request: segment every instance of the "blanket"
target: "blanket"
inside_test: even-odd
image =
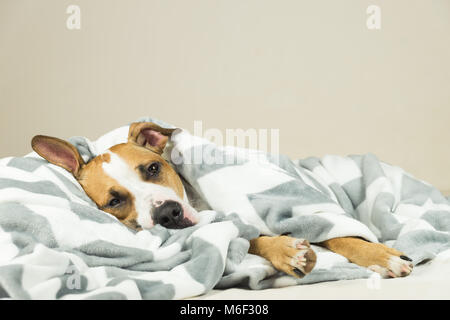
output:
[[[374,155],[350,156],[329,156],[292,161],[285,156],[268,154],[260,151],[218,146],[201,137],[195,137],[185,130],[176,129],[166,151],[172,164],[179,174],[195,188],[212,209],[200,212],[199,224],[182,230],[171,230],[158,225],[150,230],[132,231],[112,216],[98,209],[71,174],[32,153],[24,157],[8,157],[0,160],[0,297],[18,299],[180,299],[203,294],[214,288],[241,287],[259,289],[334,280],[372,277],[373,272],[349,262],[344,257],[315,246],[317,263],[313,271],[302,279],[297,279],[276,271],[266,259],[247,253],[250,239],[262,234],[273,235],[285,233],[314,242],[344,236],[358,236],[373,242],[383,242],[404,252],[417,264],[432,258],[438,253],[450,248],[450,202],[435,188],[398,168],[379,161]],[[78,149],[84,160],[88,161],[113,145],[127,140],[128,125],[110,132],[93,142],[83,136],[69,139]],[[151,118],[144,118],[166,127],[174,126]]]

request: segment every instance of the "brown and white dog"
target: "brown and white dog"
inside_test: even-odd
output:
[[[196,224],[198,207],[192,203],[198,202],[192,189],[175,171],[162,155],[167,142],[174,129],[167,129],[150,122],[141,122],[130,125],[128,142],[115,145],[106,152],[85,163],[74,146],[67,142],[57,138],[39,135],[32,138],[32,148],[41,156],[50,162],[67,170],[75,177],[89,197],[97,204],[98,208],[114,216],[125,225],[136,230],[149,229],[158,224],[168,228],[184,228]],[[379,243],[372,243],[359,238],[346,237],[332,239],[316,244],[346,257],[349,261],[377,272],[386,277],[396,277],[409,275],[412,270],[411,260],[402,253]],[[270,237],[261,236],[250,241],[249,252],[263,257],[272,263],[275,268],[299,279],[312,270],[316,262],[316,256],[307,240],[294,238],[284,235]]]

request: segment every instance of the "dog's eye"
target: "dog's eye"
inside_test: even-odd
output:
[[[152,163],[148,166],[147,171],[148,175],[152,177],[156,177],[159,174],[160,170],[160,163],[156,162],[155,162],[153,163]]]
[[[115,207],[118,206],[121,202],[122,201],[118,198],[114,198],[111,200],[110,201],[108,205],[111,207]]]

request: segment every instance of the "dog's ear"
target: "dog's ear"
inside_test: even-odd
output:
[[[163,128],[151,122],[137,122],[131,124],[129,129],[128,142],[135,143],[139,145],[147,148],[161,155],[169,138],[175,129]]]
[[[63,168],[72,173],[74,177],[78,177],[81,169],[85,164],[82,158],[75,147],[68,142],[54,137],[45,136],[41,135],[38,135],[32,138],[31,144],[34,151],[51,163],[59,166]]]

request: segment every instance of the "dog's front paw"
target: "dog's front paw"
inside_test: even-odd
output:
[[[315,265],[317,260],[315,252],[311,249],[308,241],[304,239],[299,239],[286,236],[281,236],[276,238],[275,247],[269,260],[271,261],[275,268],[297,278],[302,278],[307,274],[311,272]]]
[[[372,265],[368,267],[371,270],[378,273],[385,278],[389,278],[404,277],[410,274],[413,268],[413,265],[410,258],[409,258],[404,255],[391,255],[383,265]]]

